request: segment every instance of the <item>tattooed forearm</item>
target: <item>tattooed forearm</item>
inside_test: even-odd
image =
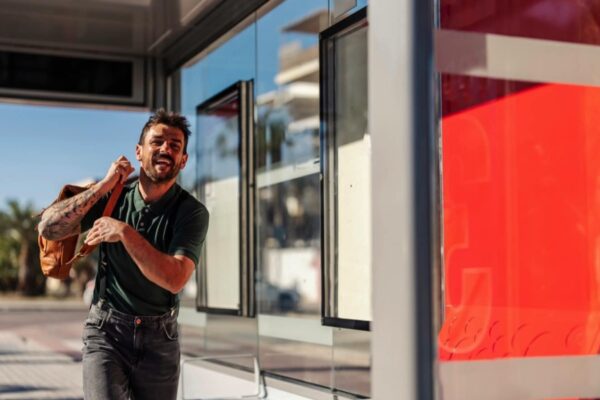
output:
[[[73,197],[54,204],[43,212],[40,223],[38,226],[39,233],[45,238],[51,240],[59,240],[79,232],[80,223],[84,216],[90,209],[105,193],[99,185],[94,185],[89,189],[84,191]]]

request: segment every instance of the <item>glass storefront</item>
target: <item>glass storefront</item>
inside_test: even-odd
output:
[[[193,132],[190,142],[190,159],[182,181],[208,208],[211,214],[211,227],[196,282],[197,309],[205,316],[195,334],[203,344],[196,349],[202,354],[252,354],[258,359],[261,369],[269,375],[298,381],[322,388],[368,396],[370,389],[370,332],[323,325],[322,252],[323,206],[321,156],[320,34],[331,25],[333,18],[332,2],[328,0],[289,0],[269,3],[172,76],[179,80],[181,110],[192,123]],[[342,194],[338,204],[345,227],[340,246],[343,263],[339,276],[342,317],[370,320],[369,229],[357,229],[362,225],[369,225],[368,200],[368,135],[366,131],[366,31],[364,27],[340,40],[337,61],[340,65],[339,88],[353,81],[352,92],[339,92],[340,132],[339,148]],[[252,110],[244,114],[237,95],[231,89],[237,82],[251,82]],[[338,7],[340,21],[365,6],[365,1],[346,2]],[[251,136],[244,136],[243,125],[252,125]],[[352,165],[354,154],[361,154],[361,163]],[[359,220],[351,216],[357,208],[362,209]],[[193,301],[185,299],[184,304],[194,306]],[[351,245],[362,237],[359,247]],[[357,288],[361,296],[352,297]]]
[[[242,300],[247,299],[242,288],[241,280],[245,272],[243,260],[244,253],[240,239],[246,232],[243,226],[241,181],[245,178],[242,173],[243,164],[239,156],[242,125],[239,118],[232,117],[231,113],[241,113],[241,109],[227,107],[227,89],[241,81],[251,81],[256,77],[255,26],[250,24],[231,34],[228,40],[182,68],[173,78],[179,80],[180,98],[175,103],[180,105],[180,110],[190,121],[192,132],[188,147],[189,159],[186,168],[182,173],[182,185],[206,205],[211,215],[210,228],[211,233],[207,238],[199,272],[194,280],[190,278],[188,296],[182,298],[183,312],[192,326],[187,328],[187,335],[197,338],[194,346],[187,347],[190,355],[257,354],[257,319],[243,317],[245,308]],[[242,363],[241,367],[253,368],[251,357],[232,359],[231,363]]]

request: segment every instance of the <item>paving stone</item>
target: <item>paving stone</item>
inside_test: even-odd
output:
[[[68,400],[83,399],[81,368],[81,362],[63,354],[54,351],[40,344],[34,340],[24,338],[12,332],[0,331],[0,400],[25,399],[35,400],[40,399],[55,399]]]

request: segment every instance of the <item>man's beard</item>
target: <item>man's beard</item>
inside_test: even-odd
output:
[[[168,156],[164,155],[159,155],[152,158],[150,162],[150,168],[145,169],[145,172],[149,179],[154,183],[159,184],[171,181],[173,179],[177,176],[181,168],[180,167],[181,164],[176,164],[172,158]],[[160,158],[167,159],[171,163],[169,171],[166,174],[162,175],[156,170],[157,162]]]

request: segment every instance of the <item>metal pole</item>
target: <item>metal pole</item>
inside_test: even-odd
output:
[[[373,290],[372,393],[374,399],[433,399],[433,346],[431,298],[432,252],[431,218],[436,168],[434,162],[432,96],[432,6],[427,0],[372,0],[369,5],[369,129],[372,139],[372,192]]]

